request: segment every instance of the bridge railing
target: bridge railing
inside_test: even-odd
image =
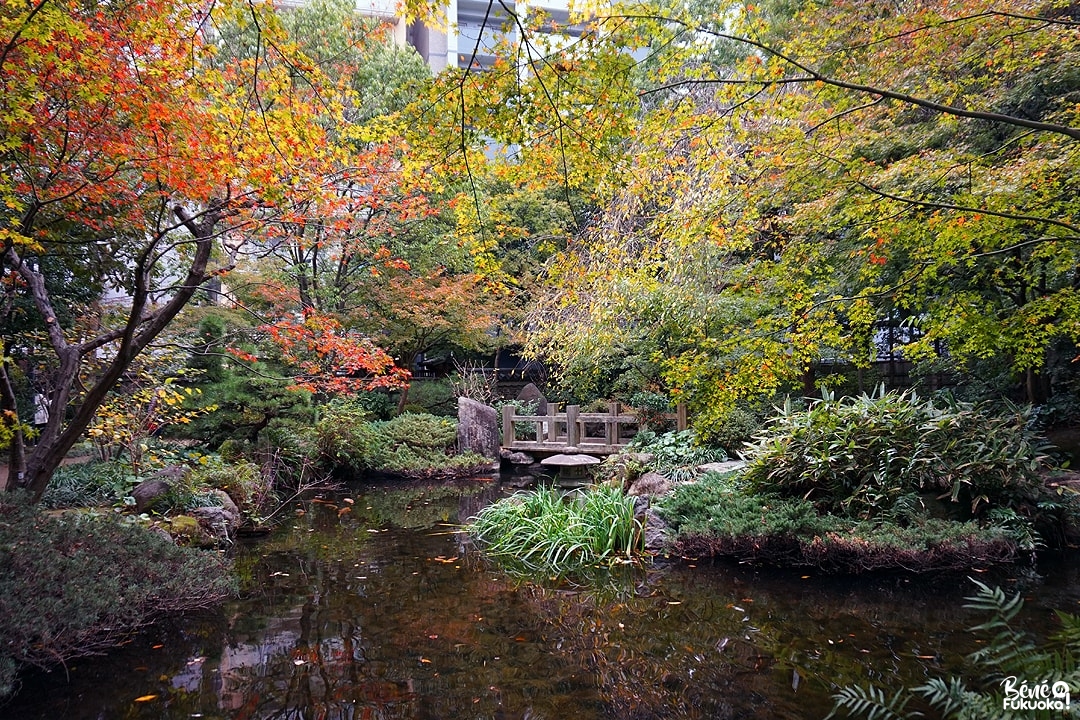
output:
[[[592,454],[614,454],[624,449],[639,427],[639,418],[635,415],[622,412],[619,403],[610,403],[606,413],[584,413],[578,405],[568,405],[563,413],[557,412],[555,404],[550,404],[548,415],[519,415],[513,406],[504,406],[502,412],[502,446],[514,450],[563,452],[578,452]],[[687,426],[686,405],[679,404],[675,413],[668,416],[675,421],[677,429],[684,430]],[[532,425],[531,430],[520,434],[528,437],[518,438],[520,424]]]

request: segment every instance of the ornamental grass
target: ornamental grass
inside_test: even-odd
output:
[[[557,573],[572,572],[577,569],[629,559],[642,547],[642,523],[635,518],[633,499],[626,497],[619,488],[599,487],[592,489],[568,492],[547,488],[520,492],[492,504],[471,519],[469,530],[488,555],[501,562],[530,569]]]

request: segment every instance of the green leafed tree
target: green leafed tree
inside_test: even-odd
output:
[[[532,314],[532,349],[573,376],[640,372],[693,404],[708,424],[739,399],[783,389],[813,390],[821,362],[867,365],[881,349],[881,324],[902,325],[895,348],[916,361],[943,360],[959,368],[987,356],[1002,359],[1035,402],[1055,390],[1042,376],[1047,365],[1074,357],[1080,334],[1080,228],[1076,189],[1080,132],[1080,16],[1075,4],[977,1],[960,3],[826,3],[666,7],[634,2],[597,13],[595,43],[576,46],[575,67],[589,80],[576,83],[571,98],[543,92],[535,61],[520,56],[516,71],[528,78],[507,95],[548,117],[566,132],[527,135],[547,144],[548,157],[605,157],[606,182],[592,186],[605,210],[550,266],[548,294]],[[622,88],[631,76],[636,99],[605,105],[590,87]],[[515,161],[528,173],[535,158],[524,151]],[[588,107],[589,122],[575,123],[574,107]],[[541,90],[528,97],[517,88],[531,84]],[[609,61],[621,52],[634,68]],[[459,96],[469,100],[468,79]],[[499,92],[492,78],[485,92]]]

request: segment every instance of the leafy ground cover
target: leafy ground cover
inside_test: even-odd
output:
[[[884,569],[916,571],[962,569],[1015,561],[1024,545],[1008,527],[928,517],[905,525],[888,522],[856,520],[826,513],[822,515],[809,500],[754,493],[736,473],[724,474],[709,473],[696,483],[677,486],[673,493],[659,500],[656,508],[672,529],[674,546],[679,554],[690,556],[723,556],[743,561],[785,566],[812,566],[835,572],[859,572]]]

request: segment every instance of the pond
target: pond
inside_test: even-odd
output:
[[[492,481],[418,486],[352,486],[312,503],[268,538],[239,542],[234,554],[243,590],[218,613],[151,630],[107,657],[81,660],[50,674],[27,674],[21,694],[0,711],[0,718],[87,720],[170,718],[454,719],[821,718],[828,714],[835,686],[872,679],[890,688],[920,684],[929,676],[964,672],[963,656],[978,646],[966,629],[982,619],[962,606],[973,587],[964,577],[908,578],[893,575],[840,579],[804,572],[775,572],[707,560],[659,559],[647,568],[619,567],[584,586],[515,579],[487,564],[457,527],[503,491]],[[1066,562],[1020,581],[998,576],[993,582],[1023,587],[1028,598],[1022,623],[1039,636],[1054,628],[1053,609],[1080,610],[1080,586],[1075,563]]]

